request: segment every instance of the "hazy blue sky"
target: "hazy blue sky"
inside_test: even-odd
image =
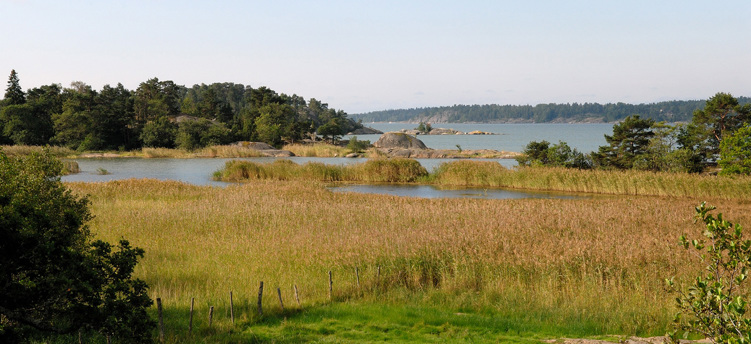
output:
[[[67,85],[78,79],[99,89],[106,84],[122,83],[131,90],[152,76],[189,86],[199,83],[230,82],[269,87],[279,92],[317,98],[350,113],[396,108],[470,104],[523,104],[581,102],[619,102],[638,103],[677,99],[704,99],[720,91],[751,97],[751,0],[723,1],[598,0],[594,1],[436,1],[383,0],[371,1],[154,1],[128,0],[118,1],[0,0],[0,75],[5,81],[12,68],[17,71],[24,89],[52,83]]]

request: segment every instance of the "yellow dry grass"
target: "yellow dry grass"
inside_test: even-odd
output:
[[[129,180],[104,183],[70,183],[74,192],[91,195],[93,213],[97,216],[90,225],[96,236],[111,242],[124,237],[147,252],[136,273],[151,286],[151,296],[161,297],[166,307],[186,309],[192,296],[200,307],[227,307],[227,292],[233,289],[241,317],[252,317],[259,280],[266,283],[268,312],[279,312],[274,288],[280,287],[286,300],[292,299],[292,286],[297,284],[304,307],[328,300],[328,270],[334,271],[335,298],[375,295],[392,290],[434,290],[451,295],[450,306],[500,310],[518,314],[547,314],[553,321],[568,322],[597,319],[625,332],[662,327],[671,317],[672,298],[663,291],[662,278],[673,276],[684,278],[700,271],[696,260],[677,246],[677,238],[683,233],[699,233],[692,221],[693,209],[701,200],[694,198],[628,196],[590,200],[505,200],[427,199],[328,192],[320,182],[257,180],[224,189],[146,180]],[[749,202],[706,198],[724,212],[726,218],[750,224]],[[361,272],[362,291],[356,290],[354,268]]]

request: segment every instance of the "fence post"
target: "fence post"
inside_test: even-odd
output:
[[[233,302],[233,294],[231,290],[230,293],[230,309],[231,321],[234,326],[235,323],[234,311]]]
[[[258,295],[257,308],[258,306],[258,314],[261,315],[262,315],[262,303],[263,285],[263,281],[261,281],[260,284]]]
[[[164,341],[164,327],[163,318],[162,303],[161,298],[156,298],[158,314],[159,330],[159,341],[163,343]]]
[[[361,289],[360,284],[359,267],[357,267],[355,268],[356,276],[356,283],[358,291],[358,293]]]
[[[298,289],[296,285],[296,284],[294,285],[295,297],[299,308],[302,308],[301,305],[298,293]]]
[[[284,311],[284,307],[282,299],[281,291],[279,287],[277,289],[279,301],[280,303],[282,314]]]
[[[329,299],[332,300],[333,300],[333,285],[332,272],[330,271],[328,272],[329,282]]]
[[[191,298],[190,312],[189,321],[189,335],[192,334],[193,322],[194,303],[194,298]]]

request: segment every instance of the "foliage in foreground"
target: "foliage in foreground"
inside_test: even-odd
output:
[[[86,223],[92,218],[88,208],[88,199],[74,196],[61,182],[58,177],[63,165],[48,154],[33,153],[23,157],[8,157],[0,150],[0,266],[0,342],[10,342],[53,334],[67,334],[78,330],[98,332],[122,342],[149,342],[154,324],[145,311],[153,303],[146,293],[148,287],[143,281],[131,278],[137,262],[144,253],[142,249],[131,247],[128,241],[120,240],[116,250],[111,244],[98,240],[94,241]]]
[[[747,314],[748,291],[745,285],[751,263],[751,241],[743,238],[742,228],[740,224],[733,225],[719,214],[715,217],[708,213],[716,208],[702,204],[696,209],[696,218],[707,227],[703,234],[706,239],[688,239],[684,236],[680,237],[681,245],[688,250],[693,248],[706,265],[705,272],[696,278],[686,291],[678,290],[672,280],[668,280],[668,286],[680,293],[676,301],[680,312],[675,316],[675,331],[671,333],[671,338],[677,342],[680,332],[686,335],[690,332],[697,332],[711,339],[713,343],[751,343],[751,319]]]

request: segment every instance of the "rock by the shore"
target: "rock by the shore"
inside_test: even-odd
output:
[[[369,127],[362,127],[364,128],[360,128],[348,133],[348,135],[368,135],[383,134],[383,132]]]
[[[378,148],[381,152],[390,157],[395,157],[419,159],[439,159],[456,158],[460,159],[469,158],[481,158],[504,159],[510,159],[515,158],[521,153],[503,151],[489,150],[485,149],[479,150],[462,150],[461,152],[457,150],[439,149],[417,149],[395,148],[390,149]]]
[[[428,147],[420,140],[413,136],[404,133],[398,132],[390,132],[382,135],[373,145],[377,148],[394,149],[394,148],[417,149],[428,149]]]
[[[240,141],[235,143],[237,145],[248,148],[256,150],[260,152],[266,156],[273,157],[289,157],[296,156],[291,151],[285,150],[279,150],[268,144],[263,142],[258,142]]]
[[[463,135],[464,133],[460,131],[448,128],[434,128],[427,134],[432,135]]]
[[[496,133],[488,132],[477,130],[469,132],[464,132],[457,130],[449,128],[434,128],[427,132],[422,132],[415,129],[403,129],[399,132],[411,135],[497,135]]]

